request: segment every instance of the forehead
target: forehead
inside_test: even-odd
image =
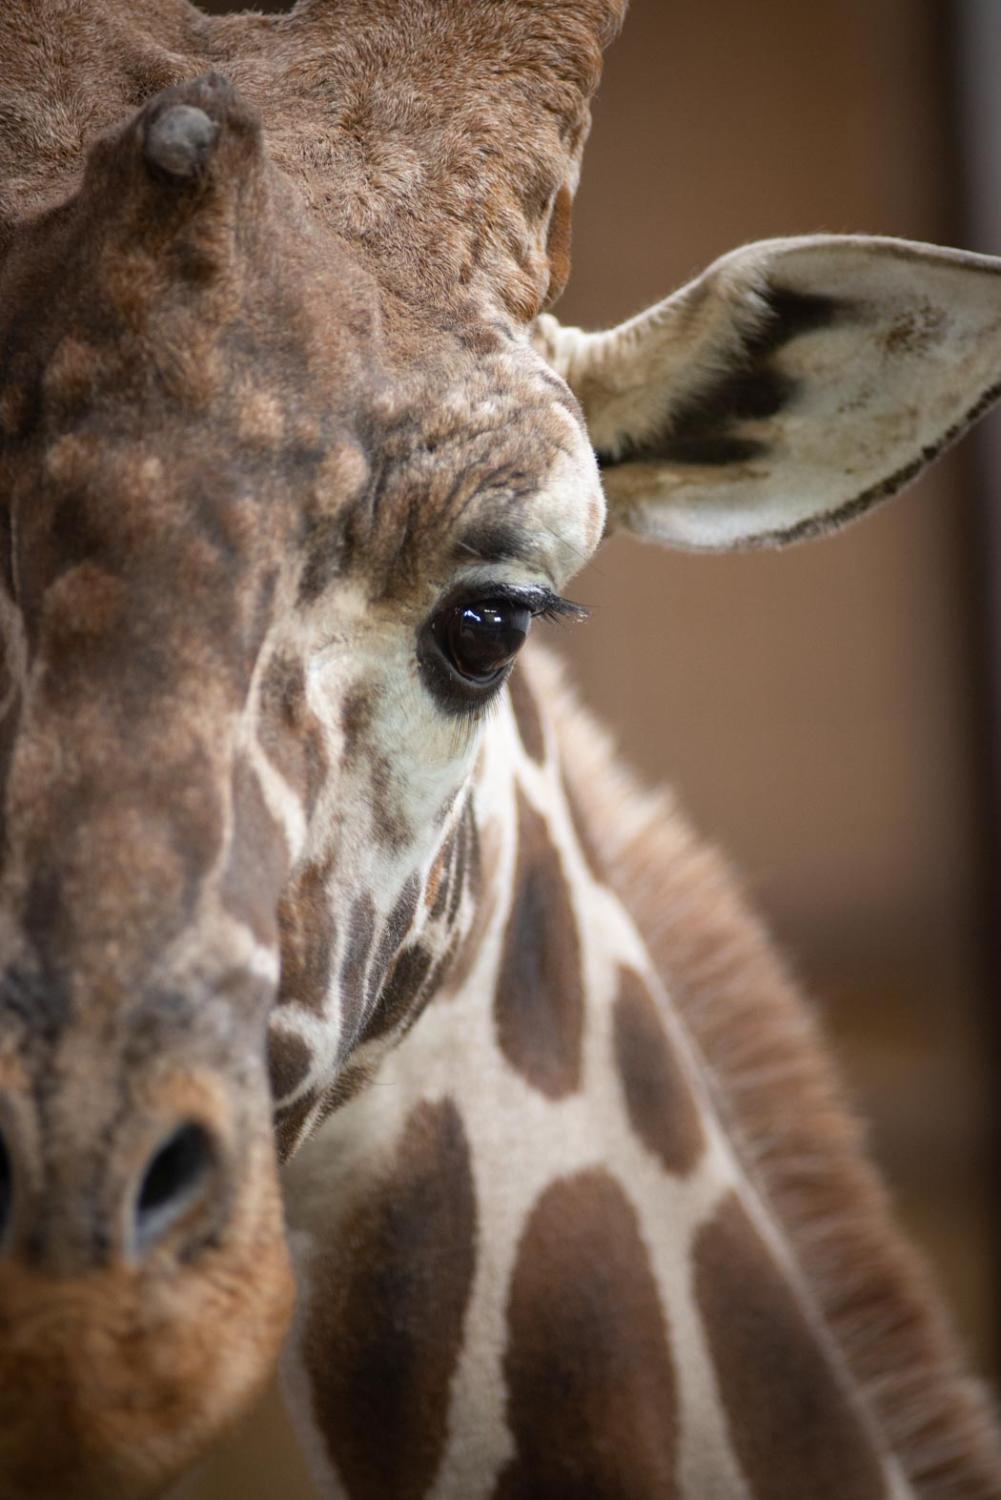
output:
[[[562,382],[507,330],[474,326],[413,345],[375,393],[354,432],[355,493],[336,495],[330,516],[320,510],[319,531],[304,584],[305,592],[319,594],[328,580],[344,570],[364,573],[375,597],[398,595],[419,579],[442,583],[457,565],[502,564],[533,571],[556,585],[577,569],[599,540],[604,512],[596,466],[577,403]]]
[[[0,457],[5,499],[29,503],[43,552],[54,544],[51,514],[60,514],[76,544],[83,529],[126,550],[133,532],[146,538],[224,522],[233,531],[263,528],[302,564],[301,596],[311,601],[344,572],[365,576],[374,594],[391,594],[453,560],[521,561],[558,582],[596,545],[602,520],[597,474],[576,401],[515,330],[498,321],[406,306],[382,288],[359,251],[316,227],[280,172],[269,167],[246,234],[224,215],[172,217],[116,204],[94,171],[75,200],[24,228],[0,268]]]

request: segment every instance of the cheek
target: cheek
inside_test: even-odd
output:
[[[407,844],[420,851],[429,849],[447,812],[471,774],[483,733],[483,717],[448,715],[437,706],[420,673],[415,648],[379,672],[356,677],[344,694],[340,716],[342,736],[339,800],[341,812],[359,826],[369,821],[378,840],[398,847]]]
[[[470,783],[483,738],[485,718],[448,715],[436,706],[414,663],[411,667],[356,681],[344,697],[341,716],[344,737],[336,799],[339,834],[331,850],[354,896],[361,890],[371,893],[378,910],[387,912],[405,880],[435,881],[434,867],[459,811],[464,791]],[[354,867],[354,882],[345,866],[348,859]]]

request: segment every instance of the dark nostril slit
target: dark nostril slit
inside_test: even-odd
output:
[[[11,1160],[3,1136],[0,1134],[0,1240],[2,1240],[6,1230],[10,1216],[13,1191],[13,1178]]]
[[[140,1187],[136,1207],[136,1234],[139,1251],[147,1250],[179,1218],[195,1199],[213,1160],[213,1152],[208,1134],[200,1124],[190,1122],[178,1128],[156,1152],[148,1166]]]

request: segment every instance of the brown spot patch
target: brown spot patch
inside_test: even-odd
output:
[[[28,850],[35,850],[23,897],[22,918],[29,939],[56,964],[56,953],[72,954],[72,969],[80,977],[94,964],[105,980],[136,982],[136,971],[191,921],[206,875],[219,854],[222,840],[222,812],[212,765],[200,748],[156,768],[155,778],[141,779],[119,765],[109,781],[81,779],[50,780],[46,770],[49,748],[44,735],[21,741],[9,774],[7,808],[12,827],[28,830]],[[78,733],[75,746],[91,748],[85,734]]]
[[[418,1105],[405,1124],[397,1154],[384,1177],[351,1213],[314,1269],[315,1303],[308,1318],[304,1353],[317,1421],[351,1500],[418,1500],[429,1492],[446,1440],[450,1385],[461,1348],[463,1325],[475,1264],[476,1208],[467,1139],[456,1107],[446,1102]]]
[[[463,817],[466,833],[462,874],[464,889],[474,901],[478,900],[483,888],[483,854],[478,826],[471,797],[467,797]]]
[[[9,383],[0,392],[0,430],[12,436],[16,436],[26,421],[31,407],[26,389]]]
[[[281,955],[281,975],[278,998],[279,1005],[295,1002],[318,1014],[323,1012],[330,982],[332,957],[336,934],[331,902],[327,891],[330,863],[318,862],[307,865],[284,891],[278,909]]]
[[[128,247],[106,245],[101,253],[102,288],[104,295],[131,332],[142,337],[148,335],[150,315],[157,301],[163,279],[161,270],[151,250],[142,249],[137,246]]]
[[[121,580],[92,563],[82,563],[70,569],[50,586],[45,599],[45,613],[46,645],[54,651],[66,649],[72,645],[81,650],[86,639],[101,639],[120,624],[126,590]]]
[[[366,683],[349,691],[344,698],[341,713],[341,725],[343,737],[342,764],[349,765],[354,762],[372,727],[376,702],[375,693]]]
[[[392,849],[400,849],[410,837],[410,825],[399,801],[398,790],[391,763],[386,757],[379,756],[374,759],[371,770],[371,809],[373,828],[376,837],[381,844]]]
[[[539,764],[544,764],[546,757],[546,745],[544,728],[538,705],[524,673],[516,668],[508,680],[507,686],[520,737],[526,753]]]
[[[307,818],[311,817],[328,770],[328,763],[322,727],[307,701],[305,673],[301,661],[277,653],[269,663],[261,681],[259,700],[260,709],[259,738],[261,746],[291,788],[302,797]]]
[[[640,975],[628,967],[622,971],[614,1015],[614,1047],[616,1060],[631,1126],[649,1150],[657,1155],[668,1172],[683,1174],[691,1170],[701,1154],[704,1140],[694,1096],[677,1058],[672,1050],[658,1006]]]
[[[194,414],[204,413],[215,403],[226,386],[228,371],[226,362],[221,352],[211,341],[211,333],[202,339],[189,337],[184,344],[174,342],[169,359],[158,360],[158,372],[168,393]]]
[[[365,975],[374,940],[375,926],[375,909],[371,894],[365,892],[354,901],[350,915],[346,947],[340,973],[341,1002],[343,1012],[345,1041],[353,1043],[363,1014],[365,1001]]]
[[[425,903],[432,920],[437,920],[443,915],[447,907],[457,833],[457,828],[453,825],[438,854],[430,870],[425,891]]]
[[[738,1460],[757,1500],[786,1500],[793,1495],[809,1495],[810,1500],[883,1500],[887,1491],[870,1441],[796,1300],[741,1204],[732,1195],[700,1234],[695,1249],[696,1291]]]
[[[366,1040],[379,1038],[395,1028],[417,1002],[432,966],[432,954],[422,943],[413,943],[403,948],[397,957],[366,1032]]]
[[[377,953],[368,978],[367,1002],[370,1006],[376,998],[385,979],[389,966],[407,938],[413,924],[420,894],[420,882],[417,875],[411,875],[405,883],[386,921],[380,939]]]
[[[268,1037],[268,1061],[272,1095],[275,1100],[279,1101],[291,1094],[298,1087],[309,1071],[312,1061],[312,1053],[302,1038],[292,1033],[272,1027]]]
[[[449,928],[453,927],[457,918],[463,894],[469,884],[474,886],[478,883],[479,868],[478,861],[479,857],[475,826],[470,804],[467,800],[458,823],[455,856],[449,875],[450,886],[446,921]]]
[[[42,384],[46,397],[57,403],[75,404],[90,397],[102,372],[103,357],[101,352],[73,335],[67,335],[57,345],[43,375]]]
[[[518,851],[514,898],[505,935],[495,998],[495,1015],[500,1045],[509,1062],[536,1088],[553,1099],[564,1096],[580,1086],[584,1015],[579,936],[562,865],[544,822],[518,790]]]
[[[517,1451],[495,1489],[495,1500],[665,1500],[675,1496],[676,1392],[665,1318],[633,1209],[618,1185],[605,1173],[596,1169],[556,1183],[539,1199],[522,1239],[512,1285],[509,1310],[510,1341],[503,1365],[508,1389],[508,1420]]]
[[[274,1113],[274,1126],[278,1159],[283,1163],[291,1157],[302,1142],[308,1118],[317,1102],[320,1092],[316,1089],[311,1089],[288,1106],[279,1106]]]

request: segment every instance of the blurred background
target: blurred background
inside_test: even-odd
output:
[[[840,537],[778,553],[700,559],[626,541],[611,543],[573,588],[595,613],[565,646],[587,700],[616,728],[624,754],[650,778],[673,781],[697,826],[733,856],[754,901],[822,1010],[903,1218],[937,1265],[968,1347],[983,1369],[998,1369],[999,1002],[994,690],[998,689],[989,588],[1001,593],[1001,562],[987,502],[1001,486],[997,424],[978,443],[961,446],[903,498]],[[769,0],[765,7],[738,0],[635,0],[621,38],[609,54],[575,215],[574,270],[560,319],[600,327],[634,313],[743,240],[814,231],[883,233],[1001,253],[1001,7],[996,0]]]
[[[573,596],[594,607],[591,622],[559,637],[588,702],[615,727],[625,756],[650,780],[674,782],[698,828],[733,855],[752,897],[823,1013],[903,1220],[933,1262],[975,1365],[996,1375],[1001,1353],[998,1198],[1001,1155],[997,730],[1001,705],[996,598],[1001,592],[1001,428],[996,421],[891,506],[841,537],[781,553],[701,559],[615,541],[575,583]],[[993,0],[634,0],[623,35],[609,54],[575,215],[573,279],[557,312],[564,321],[604,327],[657,299],[743,240],[812,231],[885,233],[1001,254],[1001,4]],[[183,1495],[229,1500],[209,1478]],[[257,1466],[267,1429],[256,1423]],[[274,1492],[293,1496],[290,1474]]]
[[[566,652],[587,698],[616,729],[626,756],[650,778],[672,780],[698,827],[733,855],[752,896],[824,1014],[903,1217],[936,1263],[968,1346],[983,1369],[998,1368],[1000,1312],[997,1297],[999,1066],[996,823],[990,588],[1001,589],[988,501],[1001,486],[996,429],[946,459],[903,498],[841,537],[779,553],[703,559],[615,541],[574,585],[594,617],[567,641]],[[625,318],[743,240],[810,231],[877,232],[1001,253],[1001,7],[996,0],[769,0],[765,7],[740,0],[635,0],[622,36],[609,55],[575,215],[574,272],[559,317],[594,327]]]

